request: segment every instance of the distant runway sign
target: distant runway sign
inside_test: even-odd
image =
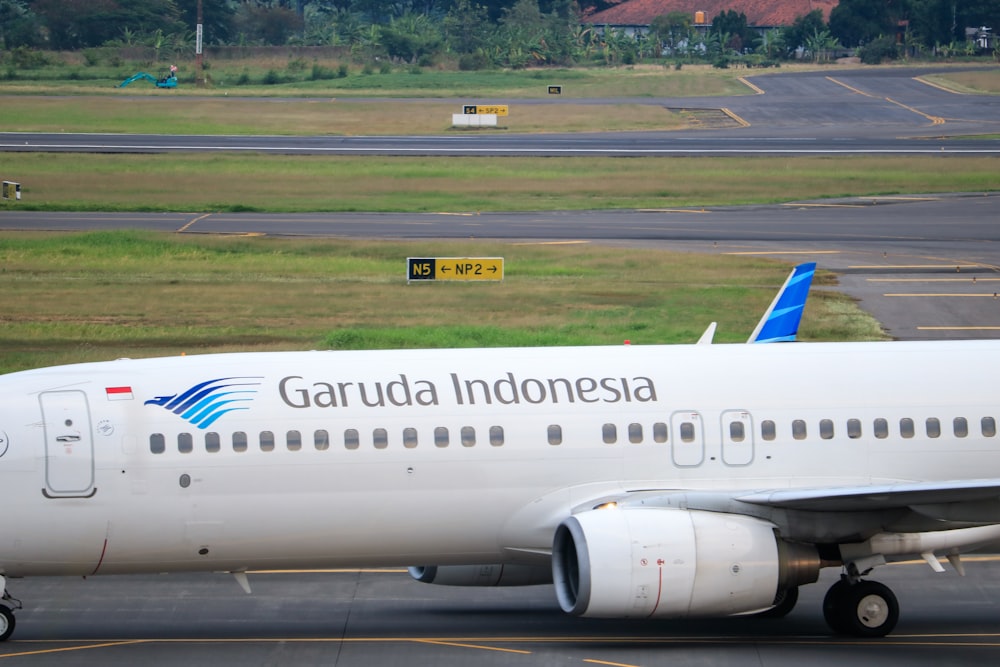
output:
[[[494,114],[498,116],[508,116],[509,109],[509,105],[463,105],[463,113],[468,115],[473,114],[485,115],[486,114]]]
[[[407,281],[502,281],[504,274],[503,258],[494,257],[484,258],[407,258]]]

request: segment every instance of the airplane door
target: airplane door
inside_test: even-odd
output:
[[[89,409],[85,392],[72,390],[45,392],[39,395],[43,417],[45,444],[45,486],[43,494],[50,498],[83,497],[93,496],[96,491],[94,487],[95,461]]]
[[[722,441],[722,457],[724,464],[739,466],[752,464],[754,453],[754,444],[752,419],[749,413],[745,411],[731,410],[723,413],[721,421]]]
[[[704,435],[702,419],[700,413],[689,411],[687,412],[677,412],[671,415],[671,427],[672,434],[671,443],[672,458],[675,465],[679,467],[692,467],[701,465],[704,459]]]

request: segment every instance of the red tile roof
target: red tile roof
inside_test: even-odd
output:
[[[725,11],[732,10],[746,15],[748,25],[770,27],[791,25],[796,18],[819,8],[823,13],[824,21],[828,21],[830,12],[840,0],[624,0],[617,5],[585,17],[584,21],[597,25],[649,25],[654,17],[676,11],[689,13],[694,21],[695,12],[704,12],[706,22],[711,22],[712,18]]]

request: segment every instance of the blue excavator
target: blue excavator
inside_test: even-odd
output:
[[[138,80],[147,80],[154,84],[157,88],[176,88],[177,84],[177,78],[176,74],[177,70],[177,66],[171,66],[168,74],[158,78],[144,72],[139,72],[123,81],[118,87],[124,87]]]

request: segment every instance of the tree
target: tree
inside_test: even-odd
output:
[[[469,0],[457,0],[443,20],[443,29],[448,46],[455,52],[461,54],[471,54],[482,48],[488,39],[489,27],[486,7]]]
[[[203,38],[205,43],[219,44],[227,42],[233,34],[235,8],[226,0],[202,0]],[[194,32],[197,24],[197,10],[198,0],[174,0],[181,13],[181,19],[189,31]]]
[[[29,10],[24,0],[0,0],[0,48],[8,50],[23,46],[35,46],[40,40],[38,19],[33,12]]]
[[[817,9],[797,17],[791,26],[787,26],[782,29],[783,37],[786,48],[791,52],[801,47],[805,47],[806,43],[811,36],[826,29],[827,27],[823,20],[823,15],[821,10]]]
[[[739,53],[751,46],[755,36],[754,31],[750,30],[747,23],[747,16],[743,13],[738,13],[733,10],[727,10],[714,17],[712,21],[711,32],[717,35],[726,35],[725,40],[719,40],[721,47]]]
[[[909,0],[843,0],[830,12],[829,28],[833,36],[846,46],[852,47],[867,43],[881,36],[894,36],[897,30],[898,20],[908,17]]]
[[[48,30],[50,46],[56,49],[72,49],[97,46],[122,36],[126,28],[136,34],[150,35],[159,30],[164,34],[174,34],[185,30],[175,0],[34,0],[31,7]]]
[[[653,18],[650,27],[650,34],[673,53],[677,50],[686,39],[692,23],[692,16],[687,12],[673,11]]]

